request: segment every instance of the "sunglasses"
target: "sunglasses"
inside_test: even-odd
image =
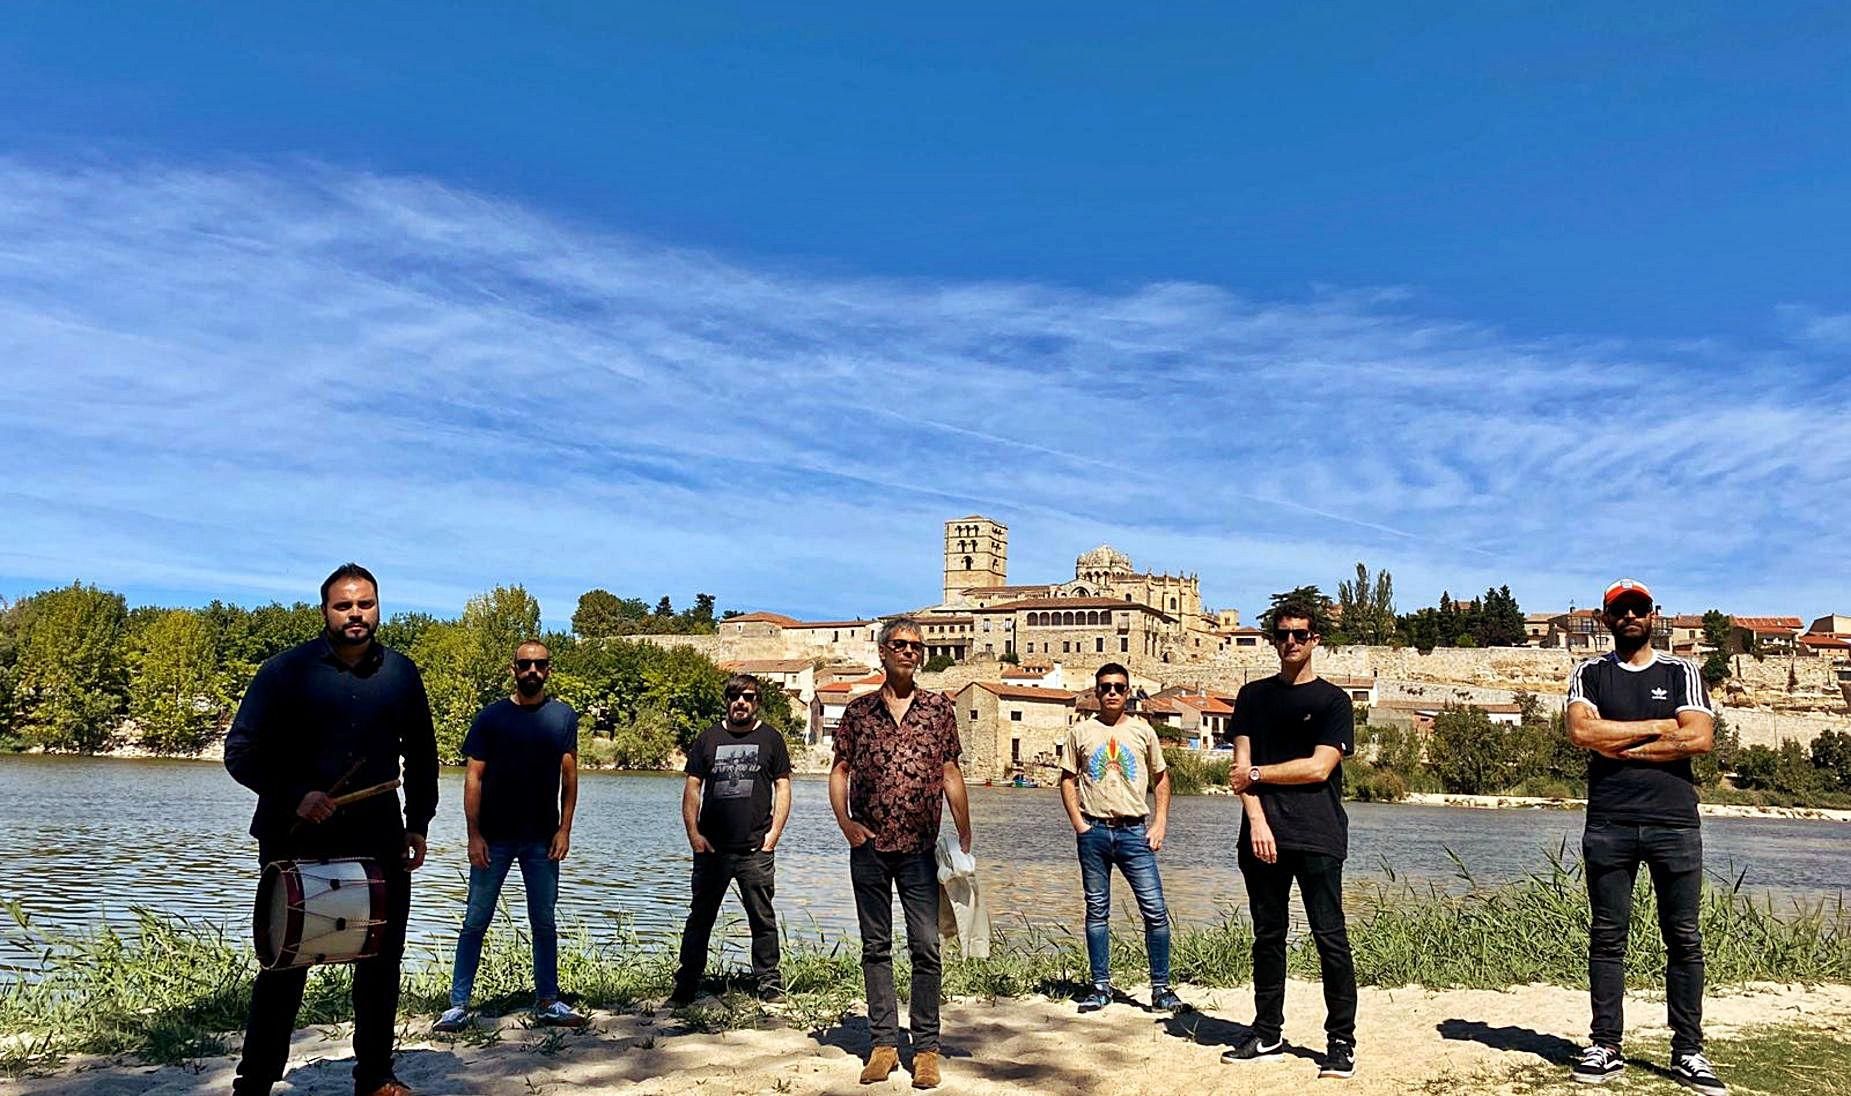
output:
[[[738,700],[744,700],[750,702],[757,702],[759,698],[759,693],[747,691],[745,692],[728,693],[726,697],[729,703]]]
[[[1653,611],[1653,606],[1648,603],[1630,601],[1611,605],[1607,609],[1608,614],[1616,619],[1623,619],[1628,616],[1637,617],[1641,619],[1648,617]]]
[[[1275,643],[1283,643],[1289,639],[1302,644],[1308,643],[1314,634],[1312,630],[1305,628],[1296,629],[1275,629],[1272,634]]]
[[[545,670],[550,669],[550,658],[515,658],[514,663],[516,668],[523,671],[532,669]]]
[[[896,651],[905,651],[910,650],[923,653],[926,645],[923,641],[897,640],[889,640],[886,645],[890,649]]]
[[[1095,685],[1096,692],[1102,695],[1117,694],[1129,694],[1129,683],[1111,682],[1102,682]]]

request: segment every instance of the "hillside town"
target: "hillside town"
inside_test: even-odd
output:
[[[779,684],[807,723],[810,746],[825,752],[845,705],[882,685],[875,639],[883,619],[909,614],[923,622],[931,669],[920,681],[955,698],[970,774],[992,781],[1052,779],[1066,729],[1090,713],[1092,671],[1109,660],[1129,666],[1134,677],[1135,710],[1173,744],[1209,751],[1223,745],[1239,686],[1277,668],[1263,629],[1243,622],[1239,611],[1204,606],[1197,574],[1143,571],[1124,552],[1104,544],[1078,555],[1071,579],[1012,585],[1008,571],[1009,529],[996,519],[972,514],[944,522],[942,594],[935,604],[848,620],[804,621],[768,611],[734,615],[720,621],[713,636],[652,636],[652,643],[696,646],[731,670],[752,673]],[[1575,661],[1611,650],[1613,641],[1594,609],[1572,608],[1524,615],[1524,645],[1420,651],[1408,646],[1326,645],[1317,656],[1321,674],[1345,690],[1375,724],[1424,730],[1448,704],[1477,707],[1495,723],[1518,720],[1520,693],[1558,699]],[[1744,744],[1808,743],[1823,730],[1842,729],[1851,699],[1851,616],[1829,612],[1806,623],[1801,616],[1732,616],[1733,671],[1717,697]],[[1668,653],[1700,659],[1710,651],[1701,614],[1661,612],[1653,644]]]

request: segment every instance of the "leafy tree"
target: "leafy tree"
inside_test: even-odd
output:
[[[1484,709],[1449,705],[1435,717],[1426,752],[1427,762],[1446,791],[1458,794],[1490,794],[1503,790],[1512,783],[1513,767],[1505,728],[1492,722]]]
[[[609,764],[618,769],[641,770],[660,769],[678,745],[672,722],[667,714],[657,709],[646,709],[629,722],[615,729],[604,745],[595,751],[601,762],[607,754]]]
[[[606,590],[599,588],[588,591],[581,596],[572,618],[572,631],[582,638],[590,638],[628,634],[636,631],[636,623],[648,615],[647,606],[639,599],[620,598]]]
[[[1480,647],[1504,646],[1523,646],[1527,639],[1522,611],[1507,585],[1494,589],[1488,588],[1478,605],[1478,609],[1471,633]]]
[[[666,619],[674,615],[670,598],[664,594],[659,600],[656,606],[654,614],[656,617]]]
[[[1723,775],[1734,771],[1738,761],[1741,748],[1739,736],[1729,724],[1724,716],[1719,714],[1714,719],[1712,751],[1692,757],[1693,773],[1700,785],[1707,787],[1721,787]]]
[[[507,693],[510,683],[508,664],[518,644],[539,635],[539,604],[520,585],[500,586],[468,600],[460,620],[425,625],[409,655],[420,668],[429,695],[441,758],[453,764],[461,759],[461,744],[478,710]]]
[[[1796,741],[1790,739],[1782,742],[1778,750],[1757,744],[1743,747],[1738,754],[1735,769],[1735,779],[1738,786],[1749,790],[1769,790],[1790,796],[1803,796],[1822,790],[1821,774],[1813,765],[1809,753]]]
[[[1388,570],[1378,571],[1372,580],[1365,563],[1357,562],[1355,581],[1345,580],[1339,583],[1338,604],[1341,608],[1341,631],[1346,642],[1370,645],[1387,645],[1399,631],[1393,600],[1392,577]]]
[[[955,658],[948,654],[939,654],[931,657],[922,667],[922,672],[931,673],[940,673],[956,664]]]
[[[415,648],[419,639],[428,628],[439,623],[439,619],[428,613],[407,611],[393,614],[390,618],[382,623],[377,633],[378,641],[396,651],[407,652]]]
[[[1316,585],[1312,584],[1273,594],[1267,609],[1260,614],[1258,627],[1269,632],[1273,626],[1274,615],[1279,606],[1289,601],[1301,603],[1310,608],[1314,615],[1313,626],[1320,635],[1330,637],[1336,633],[1332,611],[1334,604]]]
[[[1730,656],[1735,649],[1733,618],[1717,609],[1711,609],[1703,614],[1702,623],[1705,644],[1711,648],[1701,668],[1701,675],[1707,686],[1714,688],[1720,685],[1731,676]]]
[[[10,715],[13,711],[13,687],[21,627],[21,608],[0,597],[0,749],[16,749],[21,744],[11,725]]]
[[[1821,784],[1828,790],[1851,792],[1851,733],[1829,729],[1817,736],[1811,744],[1811,761],[1818,773]]]
[[[123,643],[127,613],[122,595],[75,583],[68,587],[38,593],[23,603],[14,678],[12,722],[26,741],[55,749],[91,752],[107,747],[122,718],[126,699],[128,669]]]
[[[684,615],[689,623],[698,627],[704,625],[708,627],[704,630],[711,631],[711,627],[714,623],[715,596],[708,593],[696,593],[694,607]]]
[[[131,656],[132,673],[128,693],[128,709],[137,726],[142,746],[161,752],[197,752],[219,729],[228,709],[221,674],[216,671],[214,636],[204,614],[188,610],[167,610],[160,613],[139,632]]]

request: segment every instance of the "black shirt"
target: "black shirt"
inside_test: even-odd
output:
[[[1311,757],[1318,745],[1332,746],[1348,757],[1354,749],[1354,708],[1346,692],[1321,678],[1302,684],[1289,684],[1276,676],[1246,683],[1237,696],[1231,725],[1233,737],[1249,737],[1253,765],[1270,765]],[[1343,781],[1340,761],[1325,780],[1314,784],[1260,784],[1253,788],[1279,849],[1347,857],[1347,816],[1341,803]],[[1239,842],[1250,848],[1249,823],[1244,811]]]
[[[271,657],[259,669],[240,704],[224,745],[224,765],[235,779],[260,796],[249,831],[262,842],[285,841],[295,845],[385,849],[402,841],[402,832],[425,834],[437,804],[437,755],[429,704],[419,671],[409,659],[375,641],[357,666],[349,668],[323,636]],[[328,822],[293,832],[301,799],[310,791],[329,792],[357,761],[359,766],[338,791],[356,791],[402,776],[404,801],[402,820],[396,794],[383,794],[340,808]]]
[[[774,781],[791,776],[788,748],[781,734],[761,722],[743,733],[735,733],[723,723],[704,731],[689,748],[685,772],[702,780],[703,798],[697,822],[698,830],[717,850],[735,852],[756,851],[770,829]]]
[[[490,842],[550,841],[560,826],[561,761],[566,754],[577,755],[578,715],[567,703],[550,697],[535,707],[525,707],[506,697],[480,711],[461,747],[464,756],[484,763],[477,832]]]
[[[1694,662],[1654,652],[1653,660],[1644,667],[1631,666],[1614,653],[1579,663],[1570,679],[1568,703],[1588,703],[1600,718],[1624,722],[1674,718],[1679,711],[1694,710],[1715,714],[1706,689]],[[1618,760],[1590,751],[1587,821],[1695,827],[1699,824],[1695,778],[1689,757],[1670,761]]]

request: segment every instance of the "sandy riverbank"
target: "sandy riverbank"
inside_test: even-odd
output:
[[[1440,793],[1410,793],[1404,801],[1411,804],[1477,809],[1547,809],[1578,810],[1586,808],[1584,799],[1520,796],[1460,795]],[[1801,807],[1778,807],[1699,803],[1699,814],[1709,817],[1806,819],[1851,823],[1851,810]]]
[[[1313,1081],[1322,1045],[1322,1004],[1317,984],[1294,981],[1288,991],[1288,1036],[1295,1050],[1282,1060],[1236,1067],[1221,1065],[1218,1054],[1241,1037],[1252,1009],[1249,989],[1184,990],[1200,1011],[1171,1018],[1122,1004],[1082,1018],[1069,1002],[1041,998],[949,1001],[944,1011],[947,1093],[1061,1092],[1105,1096],[1183,1092],[1296,1094]],[[704,1034],[661,1012],[596,1015],[585,1031],[558,1034],[506,1019],[486,1037],[431,1042],[423,1019],[402,1040],[398,1074],[420,1094],[549,1093],[581,1088],[650,1094],[910,1092],[905,1072],[865,1090],[854,1083],[867,1043],[866,1023],[858,1013],[823,1030],[806,1032],[771,1021],[757,1029]],[[1584,991],[1533,985],[1506,991],[1364,990],[1360,1001],[1358,1074],[1342,1091],[1361,1094],[1431,1091],[1507,1092],[1514,1072],[1530,1067],[1565,1069],[1585,1035],[1589,1007]],[[74,1061],[55,1076],[11,1082],[7,1090],[25,1095],[152,1096],[228,1090],[235,1059],[223,1056],[185,1066],[149,1067],[98,1060]],[[1706,1002],[1706,1027],[1713,1037],[1759,1025],[1805,1022],[1813,1030],[1842,1030],[1851,1020],[1851,987],[1767,987],[1715,996]],[[338,1096],[351,1092],[348,1031],[344,1027],[297,1032],[287,1082],[278,1092]],[[1628,1040],[1663,1035],[1663,1005],[1635,994],[1628,1010]]]

